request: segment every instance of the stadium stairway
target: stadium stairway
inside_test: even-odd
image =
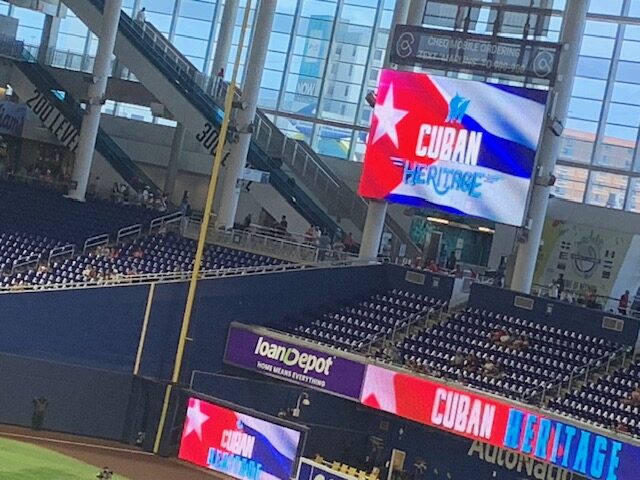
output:
[[[338,229],[357,232],[363,229],[367,207],[366,202],[326,166],[319,157],[306,143],[288,138],[268,118],[263,112],[258,111],[254,124],[254,133],[248,157],[248,163],[254,167],[271,173],[270,183],[308,221],[334,232]],[[167,39],[148,23],[142,24],[135,22],[123,12],[121,16],[115,48],[116,57],[130,69],[155,97],[162,101],[177,121],[183,123],[203,147],[211,153],[215,152],[222,115],[220,105],[225,91],[196,69]],[[104,0],[64,0],[66,5],[95,33],[100,30]],[[413,254],[415,247],[409,236],[394,220],[387,216],[387,228],[403,243],[407,245],[409,254]]]
[[[3,48],[2,52],[13,58],[14,62],[11,74],[11,85],[19,96],[40,119],[45,126],[68,148],[73,152],[77,146],[78,134],[82,122],[83,110],[79,103],[68,93],[30,53],[18,43],[9,52]],[[104,130],[99,129],[96,141],[96,151],[135,191],[146,186],[156,195],[162,192],[136,163],[132,160]]]

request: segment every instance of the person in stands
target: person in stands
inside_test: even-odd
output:
[[[629,302],[629,297],[630,293],[627,289],[624,294],[620,297],[618,308],[618,310],[619,314],[623,315],[627,315],[628,308]]]
[[[146,7],[142,7],[138,12],[136,16],[136,21],[139,23],[144,24],[146,21]]]
[[[562,295],[565,289],[565,283],[564,274],[560,273],[558,277],[555,281],[558,287],[558,290],[559,296],[563,296]]]
[[[344,250],[349,253],[353,253],[354,245],[354,241],[352,236],[352,232],[349,232],[344,238],[342,242],[344,246]]]

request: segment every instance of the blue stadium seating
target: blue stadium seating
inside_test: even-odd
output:
[[[339,309],[304,319],[299,319],[292,321],[286,330],[290,333],[340,348],[350,350],[364,347],[374,339],[392,333],[394,328],[401,329],[413,320],[437,309],[446,307],[446,302],[429,297],[425,295],[396,289],[387,292],[376,294],[364,300],[356,301]]]
[[[404,339],[398,345],[405,363],[419,366],[429,372],[437,372],[446,378],[457,380],[478,388],[495,392],[515,399],[524,400],[541,392],[544,387],[569,379],[570,372],[578,370],[582,367],[602,362],[601,358],[618,350],[620,346],[604,340],[538,323],[491,312],[468,309],[464,312],[455,314],[449,321]],[[511,339],[525,339],[528,345],[515,347],[512,340],[506,343],[492,340],[491,335],[501,331]],[[487,361],[498,367],[498,372],[488,374],[482,367]],[[470,359],[456,365],[456,353]]]

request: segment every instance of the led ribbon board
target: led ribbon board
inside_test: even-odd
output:
[[[518,452],[596,480],[638,480],[640,468],[640,447],[624,443],[616,439],[583,429],[571,424],[488,397],[480,396],[436,382],[375,366],[368,365],[360,400],[362,404],[461,436]]]
[[[500,223],[519,226],[523,224],[528,196],[547,100],[547,91],[522,88],[407,72],[384,70],[381,75],[359,190],[363,197],[416,206],[435,207],[453,213],[483,218]]]
[[[181,459],[202,467],[217,471],[242,480],[271,480],[293,478],[297,453],[301,438],[301,432],[260,419],[227,408],[190,397],[178,457]]]

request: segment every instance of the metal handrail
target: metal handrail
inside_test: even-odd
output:
[[[42,256],[41,254],[36,254],[35,253],[24,257],[20,257],[13,261],[10,273],[12,276],[17,268],[24,267],[35,263],[37,266]]]
[[[619,358],[622,359],[621,365],[626,361],[626,357],[631,347],[622,347],[614,352],[605,355],[586,364],[574,368],[569,374],[569,379],[566,381],[562,379],[556,382],[550,382],[526,397],[522,397],[523,402],[532,403],[535,398],[541,396],[538,405],[543,406],[546,398],[550,396],[548,392],[558,391],[555,397],[560,397],[563,388],[570,389],[572,384],[576,379],[584,377],[584,381],[587,382],[590,373],[593,373],[594,369],[602,368],[602,362],[606,360],[606,365],[605,370],[608,374],[612,362]]]
[[[181,211],[177,211],[172,213],[152,219],[149,225],[149,233],[151,233],[155,230],[166,226],[167,225],[181,222],[184,215]]]
[[[386,343],[387,341],[394,342],[396,334],[402,329],[406,329],[406,333],[408,334],[410,328],[421,323],[426,327],[430,319],[437,315],[439,319],[447,307],[446,301],[445,303],[436,308],[430,306],[412,318],[411,314],[395,322],[394,326],[391,333],[385,333],[374,336],[367,344],[357,348],[355,351],[361,353],[370,353],[373,346],[380,342]]]
[[[86,239],[83,246],[83,254],[85,254],[89,249],[94,248],[100,246],[107,245],[109,242],[109,235],[105,233],[105,234],[96,235],[92,237]]]
[[[46,285],[37,285],[25,284],[6,287],[0,285],[0,294],[80,289],[106,287],[116,287],[139,284],[184,282],[190,280],[192,275],[191,271],[129,275],[108,279],[100,278],[82,282],[61,283]],[[199,280],[256,274],[267,274],[312,269],[340,268],[370,265],[366,262],[354,261],[335,265],[319,264],[300,264],[294,263],[290,264],[218,269],[201,270]]]
[[[123,239],[132,237],[137,238],[141,236],[142,230],[142,224],[136,224],[130,226],[124,227],[117,231],[116,243],[120,243]]]
[[[50,264],[54,258],[67,255],[72,256],[75,252],[75,245],[71,244],[67,244],[65,245],[53,248],[49,253],[47,263]]]

